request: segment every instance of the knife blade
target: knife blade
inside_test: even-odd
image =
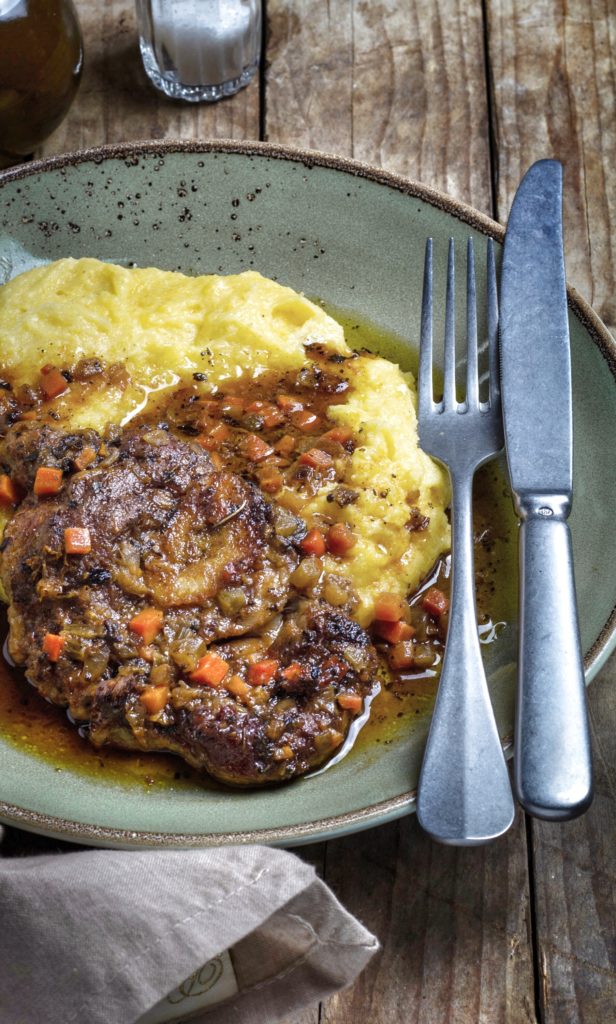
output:
[[[533,815],[550,820],[566,820],[586,811],[592,799],[592,772],[584,677],[575,592],[570,531],[567,522],[572,502],[572,420],[571,367],[562,225],[562,166],[555,160],[541,160],[529,169],[515,194],[506,231],[501,274],[500,317],[500,365],[505,444],[515,508],[520,520],[520,580],[518,670],[514,766],[514,785],[519,802]]]

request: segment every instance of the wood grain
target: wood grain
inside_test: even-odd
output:
[[[147,138],[259,138],[259,84],[257,79],[233,97],[215,104],[191,104],[172,101],[157,92],[146,77],[140,58],[134,3],[123,0],[76,0],[85,46],[84,71],[77,98],[64,122],[35,155],[46,155],[108,143]]]
[[[499,217],[504,220],[519,179],[533,160],[550,155],[563,160],[565,183],[565,224],[568,278],[592,303],[609,326],[616,324],[614,251],[612,241],[616,224],[616,192],[614,170],[616,151],[615,96],[616,8],[605,0],[490,0],[488,41],[493,90],[494,137],[496,145]],[[540,1006],[545,1024],[572,1024],[613,1020],[616,1012],[616,889],[614,869],[616,842],[616,744],[613,725],[616,715],[616,661],[614,657],[589,690],[596,777],[596,800],[587,815],[575,822],[559,825],[534,822],[531,828]]]
[[[268,140],[350,155],[417,178],[490,212],[491,202],[487,106],[484,67],[481,0],[451,0],[437,4],[429,0],[330,0],[326,3],[308,5],[302,0],[268,0],[268,37],[266,83],[265,133]]]
[[[616,656],[612,656],[608,665],[591,686],[589,694],[595,770],[595,799],[588,813],[576,821],[560,825],[534,822],[532,832],[541,1005],[545,1024],[603,1023],[616,1017],[616,873],[614,852],[616,848],[616,734],[613,726],[616,716]]]
[[[519,815],[513,830],[503,840],[484,848],[458,849],[435,845],[422,833],[414,817],[328,845],[326,878],[344,904],[381,938],[383,949],[352,988],[336,996],[323,1007],[322,1024],[352,1024],[363,1019],[375,1024],[435,1024],[464,1022],[526,1024],[535,1020],[532,967],[529,942],[530,914],[523,815]]]
[[[498,186],[497,205],[498,219],[505,219],[516,187],[526,168],[537,159],[549,156],[563,160],[565,170],[565,225],[568,279],[588,299],[608,326],[616,326],[616,266],[613,240],[616,236],[616,182],[613,169],[616,164],[616,8],[611,0],[487,0],[489,55],[493,92],[494,131],[498,156],[497,171]]]

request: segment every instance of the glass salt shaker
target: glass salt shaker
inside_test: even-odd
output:
[[[140,39],[140,47],[145,71],[155,87],[171,98],[194,102],[212,102],[234,94],[250,82],[258,68],[261,48],[261,0],[136,0]]]

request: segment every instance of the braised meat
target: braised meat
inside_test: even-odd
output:
[[[342,743],[349,725],[363,705],[363,700],[373,687],[377,657],[368,636],[356,623],[322,603],[313,602],[290,614],[274,636],[224,643],[208,654],[210,672],[225,673],[223,686],[197,685],[191,677],[155,687],[167,698],[163,709],[153,716],[147,714],[142,697],[148,674],[125,666],[110,683],[98,685],[90,717],[90,736],[95,744],[110,742],[126,748],[171,751],[225,783],[244,786],[285,780],[324,763]]]
[[[347,727],[374,683],[375,653],[366,633],[342,611],[317,600],[298,602],[290,581],[299,561],[297,548],[306,531],[303,522],[287,512],[281,517],[252,482],[216,466],[205,449],[158,426],[113,430],[105,439],[92,431],[65,432],[23,420],[9,428],[0,453],[0,461],[26,495],[6,529],[0,571],[9,599],[9,651],[32,683],[50,700],[68,707],[72,716],[89,730],[92,741],[139,749],[172,751],[222,780],[245,785],[288,778],[324,761],[342,741]]]
[[[165,628],[179,663],[187,662],[213,639],[238,635],[259,627],[286,603],[289,576],[298,560],[293,548],[275,533],[272,508],[253,485],[230,473],[215,471],[207,453],[159,429],[129,430],[105,448],[105,458],[98,464],[68,476],[57,494],[39,497],[30,492],[6,530],[2,567],[3,580],[11,600],[9,648],[14,659],[34,673],[30,663],[45,634],[64,634],[78,645],[83,640],[89,661],[100,646],[98,662],[115,648],[121,659],[142,644],[140,635],[128,626],[137,613],[153,605],[164,612]],[[9,432],[3,458],[11,467],[12,476],[24,481],[24,464],[33,480],[40,459],[29,462],[29,452],[40,452],[45,463],[49,464],[50,431],[21,424]],[[66,554],[66,531],[87,530],[91,547],[86,553]],[[53,698],[54,682],[49,693],[43,663],[34,672],[38,686]],[[55,450],[63,454],[69,442],[74,446],[75,434],[55,441]],[[19,444],[10,436],[14,430],[20,434]]]
[[[14,426],[7,431],[2,450],[2,462],[10,469],[12,479],[16,485],[27,491],[33,488],[36,472],[40,466],[59,468],[68,473],[79,467],[79,460],[84,451],[91,451],[96,458],[102,445],[102,438],[93,430],[69,432],[61,431],[47,425],[35,425],[26,421]]]

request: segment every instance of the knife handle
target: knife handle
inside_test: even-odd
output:
[[[518,503],[518,511],[522,518],[520,534],[520,609],[519,672],[515,741],[514,784],[518,800],[529,813],[547,820],[567,820],[585,812],[592,799],[592,769],[584,674],[576,604],[570,529],[566,521],[570,502],[553,496]]]

